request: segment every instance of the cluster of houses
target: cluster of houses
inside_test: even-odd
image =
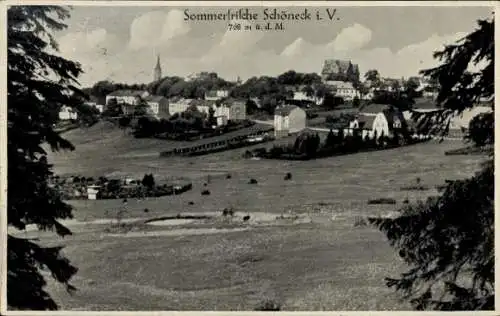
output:
[[[63,121],[73,120],[77,120],[78,118],[78,113],[74,108],[67,106],[62,106],[59,112],[59,119]],[[86,105],[95,108],[101,114],[104,110],[104,106],[102,101],[101,101],[97,98],[93,96],[91,96],[89,100],[85,102]]]
[[[421,113],[428,113],[442,110],[436,106],[432,98],[422,98],[417,100],[412,110],[402,112],[393,106],[386,104],[368,104],[360,107],[354,115],[352,120],[342,127],[343,135],[352,135],[356,129],[361,132],[361,136],[371,138],[383,136],[392,137],[395,131],[403,129],[411,130],[418,122],[415,122],[414,117],[412,112]],[[274,115],[274,132],[276,138],[283,137],[300,132],[306,128],[307,116],[305,110],[296,105],[289,104],[285,104],[276,108]],[[477,115],[483,113],[491,113],[493,109],[490,105],[478,105],[459,114],[451,117],[449,126],[451,135],[458,137],[462,137],[470,122]],[[421,135],[415,134],[418,138],[427,137],[429,135]],[[324,128],[318,128],[318,130],[329,130]],[[334,132],[338,132],[338,129],[333,129]]]
[[[377,83],[366,80],[363,84],[367,89],[367,93],[362,94],[355,85],[356,82],[360,82],[359,66],[348,60],[327,59],[324,63],[321,73],[322,82],[325,84],[326,88],[333,92],[336,97],[339,97],[346,101],[351,101],[358,97],[361,100],[371,100],[377,91],[383,91],[394,92],[398,90],[402,91],[405,87],[405,79],[383,78],[379,78]],[[416,92],[422,92],[422,96],[428,98],[435,98],[437,93],[428,80],[420,77],[412,77],[407,79],[417,83]],[[318,105],[322,103],[323,99],[316,96],[312,93],[306,93],[303,89],[299,88],[294,93],[293,99],[312,102]]]
[[[246,120],[246,102],[228,97],[230,92],[226,90],[217,90],[206,92],[204,99],[189,99],[176,97],[169,99],[165,98],[167,97],[151,95],[146,91],[123,90],[119,90],[106,95],[106,106],[113,100],[121,107],[124,114],[132,114],[136,106],[142,103],[147,104],[147,114],[157,119],[166,119],[176,114],[184,112],[190,108],[195,108],[200,112],[208,115],[212,110],[219,126],[224,125],[229,121]]]
[[[126,177],[119,179],[110,179],[102,178],[95,180],[92,178],[70,176],[66,177],[53,176],[49,178],[49,187],[58,187],[61,191],[65,199],[83,199],[94,200],[99,199],[99,193],[106,191],[106,187],[110,182],[114,182],[119,186],[120,190],[131,190],[139,188],[142,184],[142,180]],[[174,193],[184,190],[188,185],[185,184],[170,185]]]

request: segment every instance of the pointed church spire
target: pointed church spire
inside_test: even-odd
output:
[[[156,70],[157,69],[161,69],[160,62],[160,56],[158,53],[157,58]]]
[[[160,58],[159,53],[157,56],[157,61],[156,65],[154,69],[154,76],[153,80],[156,81],[160,80],[162,76],[162,72]]]

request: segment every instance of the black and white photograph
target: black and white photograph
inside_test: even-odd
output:
[[[58,1],[8,1],[0,4],[6,28],[2,28],[0,127],[0,196],[3,258],[1,264],[1,314],[17,311],[136,311],[301,312],[324,311],[495,311],[494,110],[495,13],[498,2],[324,2],[309,4],[303,1],[276,2]]]

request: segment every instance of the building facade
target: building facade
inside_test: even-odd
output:
[[[107,106],[112,99],[116,100],[117,104],[121,104],[138,105],[141,101],[141,99],[145,98],[150,95],[147,91],[139,90],[118,90],[113,92],[106,96],[106,104]]]
[[[358,114],[349,124],[349,128],[343,132],[352,136],[354,130],[361,130],[361,136],[371,138],[384,136],[389,137],[393,137],[396,131],[402,131],[407,128],[407,124],[403,115],[400,111],[389,105],[379,104],[372,104],[362,107]]]
[[[359,67],[357,64],[353,64],[350,60],[348,61],[342,60],[330,59],[325,61],[321,73],[322,81],[346,81],[355,82],[359,81],[360,74],[359,71]]]
[[[145,98],[144,99],[144,100],[148,106],[148,113],[157,119],[163,119],[168,117],[169,115],[169,104],[168,99],[162,96],[149,96]]]
[[[205,100],[212,101],[221,100],[219,99],[227,98],[229,95],[229,91],[227,90],[212,90],[205,93],[204,98]]]
[[[191,99],[177,98],[175,99],[171,99],[168,106],[169,110],[168,110],[170,115],[175,115],[173,114],[179,113],[179,114],[184,112],[191,107],[196,107],[197,110],[208,115],[211,109],[215,110],[216,108],[215,101],[201,100]]]
[[[178,98],[174,98],[169,100],[169,113],[171,116],[175,114],[179,114],[186,111],[189,107],[190,105],[191,99]]]
[[[314,96],[310,96],[306,93],[302,91],[297,91],[293,92],[293,100],[301,101],[305,101],[314,102],[314,104],[319,105],[321,105],[323,102],[323,98],[321,98]]]
[[[282,137],[287,136],[290,134],[299,132],[306,128],[306,112],[302,109],[294,105],[284,105],[276,108],[274,116],[274,125],[275,137]]]
[[[59,112],[59,119],[62,120],[74,120],[78,119],[78,113],[73,108],[66,106],[62,106]]]
[[[325,84],[329,87],[335,92],[335,96],[343,98],[344,100],[351,101],[355,98],[360,96],[359,91],[355,88],[351,82],[339,81],[326,81]]]

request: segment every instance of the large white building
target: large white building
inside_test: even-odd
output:
[[[78,118],[78,114],[73,108],[66,106],[62,106],[59,112],[59,119],[62,120],[75,120]]]
[[[299,132],[306,128],[306,112],[298,106],[292,105],[285,105],[276,108],[274,116],[274,123],[275,137],[281,137],[286,136],[290,134]]]
[[[214,109],[215,111],[214,115],[217,120],[217,125],[226,125],[228,120],[229,121],[246,120],[246,105],[245,101],[229,99],[230,100],[223,101],[220,105],[216,105]]]
[[[139,104],[141,99],[145,98],[150,95],[147,91],[139,90],[118,90],[113,92],[106,96],[106,105],[108,105],[110,101],[110,100],[115,99],[118,104],[138,105]]]
[[[301,91],[296,91],[294,92],[293,93],[293,100],[302,101],[306,101],[313,102],[317,105],[321,105],[323,102],[323,98],[321,98],[314,96],[308,96],[305,92]]]
[[[364,106],[360,109],[358,114],[355,119],[350,122],[349,127],[345,132],[347,134],[352,134],[354,130],[361,130],[361,135],[363,138],[367,136],[370,138],[383,136],[392,137],[395,130],[406,128],[406,122],[404,116],[400,111],[389,105],[381,104],[372,104]]]
[[[154,117],[158,119],[167,118],[169,115],[169,106],[168,99],[162,96],[152,96],[152,95],[144,98],[144,100],[148,106],[148,113]]]
[[[207,92],[206,92],[204,96],[205,100],[212,101],[221,100],[219,99],[227,98],[229,95],[229,91],[227,90],[212,90]]]
[[[189,107],[192,100],[193,99],[176,98],[174,98],[169,100],[169,114],[172,115],[179,113],[179,114],[186,111]]]
[[[185,112],[188,108],[192,107],[196,107],[197,110],[208,115],[210,110],[211,109],[215,110],[215,102],[213,101],[179,98],[181,99],[171,99],[169,103],[169,111],[170,115],[175,115],[173,114]]]
[[[341,97],[345,100],[351,101],[356,97],[360,98],[359,92],[355,88],[351,82],[343,81],[326,81],[325,84],[335,90],[335,96]]]
[[[485,113],[490,113],[494,110],[489,106],[484,106],[478,105],[464,111],[452,117],[450,121],[450,129],[468,129],[470,123],[472,119],[478,115]]]

